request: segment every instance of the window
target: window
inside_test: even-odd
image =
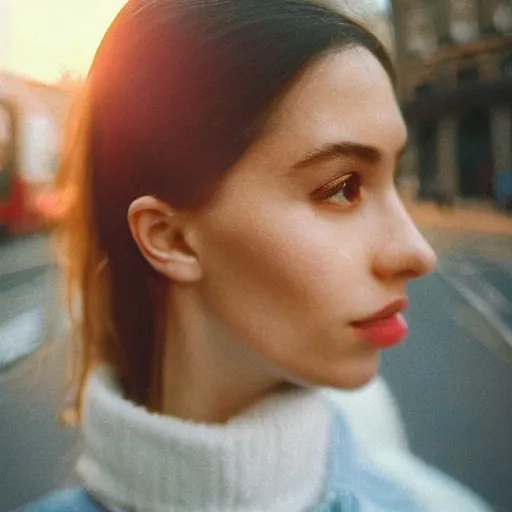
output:
[[[451,36],[455,42],[464,43],[477,39],[479,34],[478,15],[476,2],[472,0],[453,0],[451,3],[452,15],[450,32]]]
[[[479,80],[479,75],[477,67],[467,67],[459,70],[457,75],[459,87],[463,87],[470,86],[476,84]]]
[[[14,133],[13,118],[10,110],[5,105],[0,102],[0,201],[4,199],[10,192],[10,188],[12,181],[12,167],[14,155]]]
[[[435,86],[432,84],[428,83],[424,83],[424,84],[417,85],[415,88],[415,94],[416,98],[423,98],[432,94],[435,90]]]
[[[419,2],[408,9],[404,18],[406,20],[406,33],[407,49],[409,54],[425,55],[436,50],[437,46],[437,37],[435,31],[433,15],[432,10],[422,2]]]
[[[512,5],[509,0],[505,1],[501,1],[497,6],[494,11],[493,16],[493,21],[494,25],[498,31],[503,32],[512,32]]]
[[[501,65],[501,70],[502,78],[506,81],[512,81],[512,55],[508,55],[502,60]]]
[[[7,167],[12,157],[13,135],[12,116],[6,107],[0,104],[0,172]]]

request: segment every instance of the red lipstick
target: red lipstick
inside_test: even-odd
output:
[[[389,348],[399,343],[406,337],[408,330],[407,323],[401,313],[408,307],[408,299],[401,299],[390,304],[383,308],[373,315],[363,320],[352,323],[352,325],[356,330],[361,338],[376,348],[382,349]]]

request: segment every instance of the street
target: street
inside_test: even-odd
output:
[[[429,229],[424,232],[440,254],[439,270],[434,274],[410,285],[411,308],[407,314],[411,333],[408,341],[384,355],[382,371],[399,401],[413,451],[425,460],[470,486],[502,511],[512,511],[512,438],[510,434],[512,427],[512,238],[495,235],[473,235]],[[0,473],[0,512],[5,512],[58,487],[69,485],[73,480],[73,463],[78,451],[78,436],[75,431],[58,426],[58,415],[66,385],[66,345],[62,337],[51,336],[57,313],[59,288],[58,271],[52,266],[47,237],[38,236],[19,240],[4,241],[0,246]]]
[[[48,341],[52,328],[53,316],[56,311],[59,284],[57,270],[50,266],[51,254],[48,236],[34,236],[15,240],[2,241],[0,245],[0,473],[0,512],[8,511],[52,489],[71,483],[73,461],[77,453],[78,436],[75,431],[61,428],[58,423],[58,414],[63,398],[66,385],[66,351],[62,339],[55,342]],[[36,349],[35,355],[23,359]]]

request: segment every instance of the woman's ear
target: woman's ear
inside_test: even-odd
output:
[[[141,252],[150,265],[158,272],[173,281],[183,283],[191,283],[202,279],[202,270],[196,254],[187,242],[187,219],[185,213],[180,213],[164,202],[152,196],[143,196],[133,201],[129,207],[128,220],[132,235]]]

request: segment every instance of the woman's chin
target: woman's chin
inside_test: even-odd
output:
[[[373,354],[360,360],[354,361],[350,363],[344,362],[336,366],[323,369],[317,368],[308,376],[298,379],[293,379],[295,384],[303,386],[325,387],[334,388],[345,390],[354,390],[366,386],[378,375],[380,367],[380,358],[378,354]]]
[[[337,377],[333,377],[330,381],[323,384],[323,386],[345,390],[355,390],[363,387],[370,383],[378,374],[378,367],[373,371],[369,371],[347,374]]]

